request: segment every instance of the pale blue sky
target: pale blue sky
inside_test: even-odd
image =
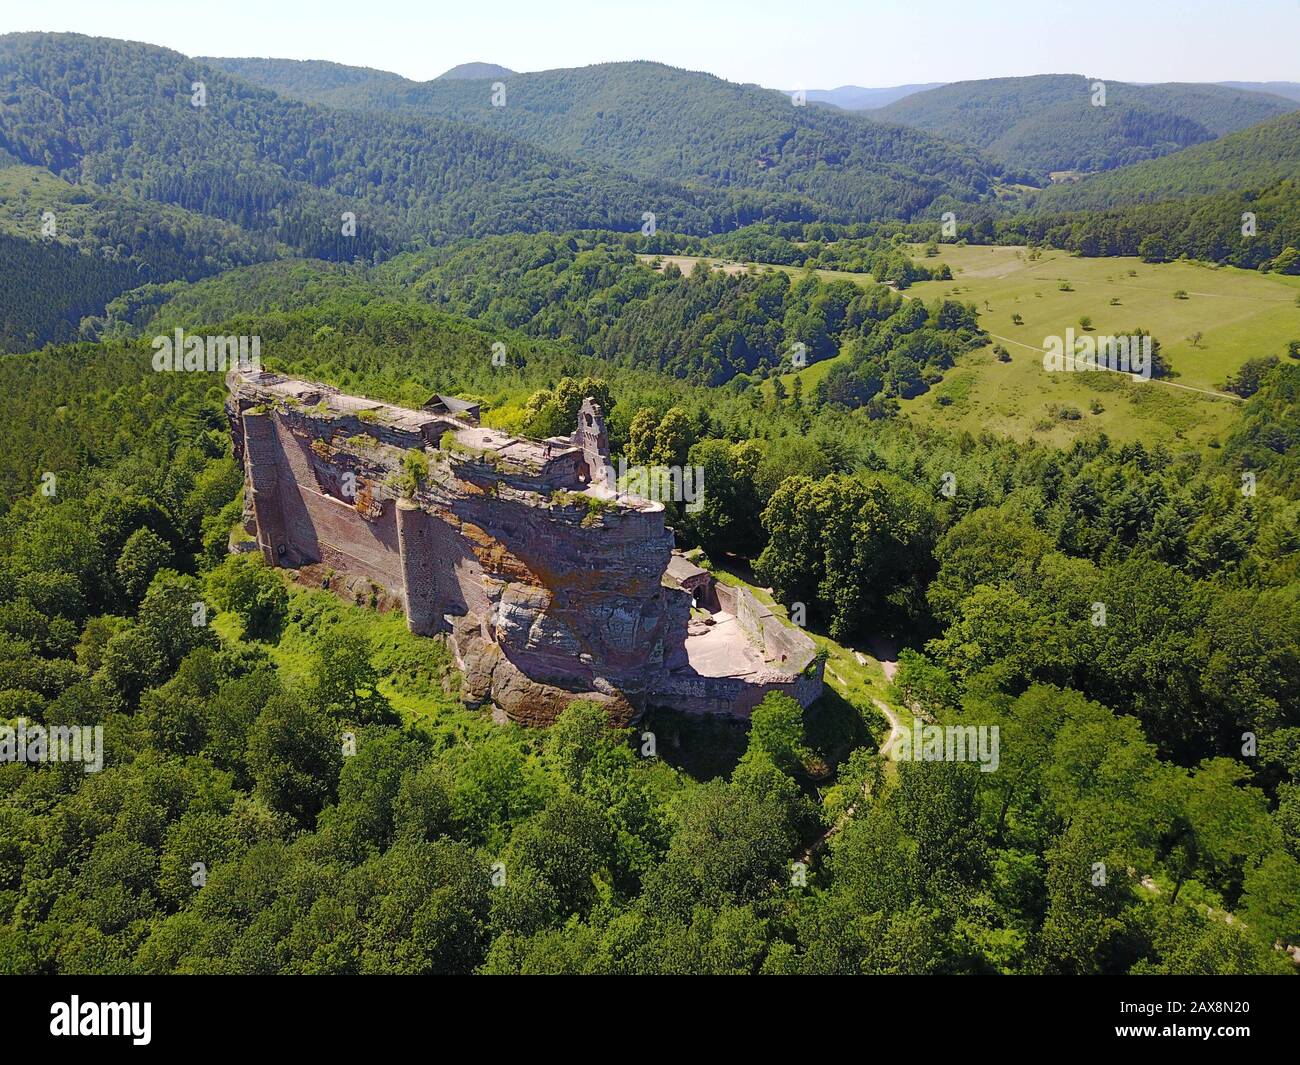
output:
[[[391,70],[425,80],[462,61],[483,60],[526,71],[628,59],[650,59],[779,88],[829,88],[844,84],[874,86],[1039,73],[1076,73],[1128,81],[1300,80],[1300,0],[989,0],[655,0],[639,4],[608,0],[309,0],[62,0],[50,5],[10,3],[0,17],[0,30],[58,30],[146,41],[191,54],[317,58]]]

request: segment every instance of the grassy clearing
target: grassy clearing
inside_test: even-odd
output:
[[[949,264],[955,280],[915,283],[905,294],[929,300],[948,295],[976,305],[982,326],[1000,339],[963,356],[937,387],[901,405],[908,417],[959,431],[986,431],[1063,446],[1084,435],[1103,431],[1114,439],[1204,445],[1223,440],[1237,416],[1238,404],[1158,382],[1137,382],[1116,373],[1045,373],[1040,350],[1047,335],[1063,336],[1068,327],[1081,336],[1080,318],[1091,318],[1092,335],[1120,334],[1141,326],[1160,340],[1163,356],[1176,372],[1174,384],[1214,391],[1249,358],[1272,355],[1285,358],[1287,342],[1300,337],[1300,278],[1187,262],[1149,265],[1134,257],[1090,259],[1050,250],[1032,262],[1023,248],[942,245],[938,257],[926,258],[921,245],[913,245],[912,254],[927,265]],[[809,395],[835,360],[825,360],[798,372]],[[871,284],[869,275],[818,270],[819,277]],[[684,271],[703,260],[717,266],[719,260],[672,256]],[[1012,361],[1003,363],[993,356],[993,343],[1006,347]],[[757,267],[800,274],[800,267]],[[796,373],[781,377],[788,392]],[[727,264],[735,272],[756,264]]]
[[[31,240],[42,239],[42,212],[56,209],[61,230],[72,228],[71,223],[82,220],[91,212],[90,199],[83,191],[43,168],[17,165],[0,168],[0,231]],[[65,243],[72,243],[61,232],[55,239]]]
[[[377,688],[406,720],[444,725],[453,717],[469,714],[452,690],[444,690],[444,679],[452,675],[452,664],[445,643],[440,639],[411,635],[400,612],[380,612],[346,603],[328,592],[304,588],[286,580],[290,596],[289,618],[277,641],[257,644],[266,651],[291,687],[307,688],[314,682],[316,640],[323,629],[336,626],[362,634],[369,640],[374,664],[379,675]],[[210,623],[223,640],[232,641],[243,637],[241,621],[234,614],[218,612]]]
[[[976,305],[983,325],[1011,355],[1011,362],[998,362],[990,347],[965,355],[937,388],[902,405],[917,420],[977,432],[985,428],[1018,438],[1066,444],[1079,435],[1102,430],[1116,439],[1177,440],[1200,445],[1222,438],[1237,416],[1236,404],[1154,382],[1135,382],[1121,375],[1047,373],[1042,369],[1040,348],[1046,335],[1063,336],[1068,327],[1081,336],[1080,318],[1090,317],[1093,335],[1120,334],[1138,326],[1150,330],[1161,343],[1163,356],[1176,372],[1175,384],[1214,391],[1249,358],[1285,354],[1287,341],[1300,337],[1300,279],[1189,262],[1150,265],[1132,257],[1089,259],[1052,251],[1031,262],[1021,247],[942,246],[938,257],[926,263],[947,262],[955,280],[916,283],[907,293],[931,300],[947,294]],[[1078,420],[1061,417],[1070,407],[1080,412]]]
[[[829,372],[834,364],[842,360],[845,356],[837,355],[830,358],[820,360],[801,370],[779,375],[787,395],[791,394],[793,383],[796,378],[801,379],[804,397],[813,397],[818,384]],[[761,382],[760,387],[766,395],[772,394],[774,387],[771,378]]]

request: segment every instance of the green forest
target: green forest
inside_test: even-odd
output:
[[[102,728],[102,770],[0,757],[0,974],[714,974],[1295,975],[1300,938],[1300,111],[1295,100],[1241,87],[1114,82],[1103,114],[1080,74],[954,82],[863,112],[792,102],[790,94],[648,61],[416,81],[365,66],[269,59],[196,59],[153,45],[71,34],[0,34],[0,727]],[[703,470],[703,505],[665,504],[676,547],[812,639],[826,688],[810,706],[774,692],[746,720],[653,707],[632,728],[613,728],[600,704],[576,698],[550,728],[526,728],[466,702],[449,640],[413,635],[379,591],[331,591],[240,551],[245,494],[221,372],[154,372],[151,339],[177,331],[258,338],[267,369],[416,409],[440,394],[479,403],[485,427],[541,439],[574,433],[583,398],[600,400],[615,461]],[[1077,287],[1070,331],[1108,312],[1135,335],[1159,328],[1151,381],[1105,380],[1074,407],[1035,374],[1052,297]],[[998,729],[1000,764],[900,757],[895,733],[929,726]],[[948,419],[978,383],[1010,393],[1027,375],[1042,392],[1011,395],[1027,431]],[[1239,341],[1212,324],[1250,304]],[[1064,269],[1124,255],[1080,281]],[[1166,437],[1144,435],[1142,417],[1168,420]],[[1016,272],[1022,291],[978,289]]]
[[[68,346],[2,362],[4,414],[22,431],[7,474],[2,675],[6,719],[104,724],[107,768],[4,766],[1,965],[9,972],[1285,972],[1291,965],[1272,945],[1300,936],[1300,728],[1295,463],[1297,369],[1274,367],[1220,456],[1179,455],[1099,442],[1064,453],[997,440],[922,435],[903,422],[862,420],[835,406],[620,369],[557,342],[518,335],[519,363],[494,379],[485,353],[493,331],[440,313],[380,299],[270,314],[258,327],[282,368],[397,401],[427,389],[486,393],[504,409],[563,372],[610,374],[616,447],[634,446],[639,415],[678,421],[676,444],[707,469],[710,503],[683,526],[711,555],[749,558],[783,601],[806,595],[817,628],[843,640],[880,628],[906,635],[897,698],[940,721],[1000,724],[1007,763],[990,775],[972,765],[889,762],[873,752],[885,725],[873,711],[832,696],[805,716],[791,699],[768,697],[746,735],[674,719],[655,725],[687,759],[694,744],[732,753],[713,779],[694,779],[671,755],[643,758],[640,737],[605,730],[599,709],[576,704],[546,733],[495,724],[446,693],[450,664],[440,642],[408,636],[398,619],[293,586],[245,557],[224,555],[239,496],[216,375],[153,375],[142,343]],[[1239,492],[1241,469],[1258,473],[1257,495]],[[209,604],[211,624],[191,625],[194,602]],[[1112,871],[1101,891],[1089,885],[1095,862]],[[945,471],[956,475],[951,499],[935,491]],[[1259,737],[1254,757],[1241,758],[1243,733]],[[355,735],[356,755],[340,754],[342,733]],[[1107,625],[1093,625],[1094,603],[1106,603]]]
[[[988,191],[1000,168],[975,152],[914,129],[875,122],[836,109],[792,106],[789,95],[653,63],[613,63],[509,77],[505,107],[491,107],[493,78],[439,79],[419,84],[358,73],[340,88],[336,69],[305,71],[294,64],[216,60],[215,65],[258,84],[304,100],[371,114],[432,116],[505,133],[542,148],[595,165],[611,166],[649,177],[697,186],[797,195],[816,204],[815,217],[846,221],[869,217],[910,217],[931,208],[937,199],[968,201]]]

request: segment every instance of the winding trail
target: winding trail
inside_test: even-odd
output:
[[[1243,397],[1228,393],[1199,388],[1160,378],[1146,378],[1104,366],[1096,366],[1097,370],[1119,373],[1136,382],[1159,384],[1234,402],[1244,403]],[[1047,349],[1018,340],[989,332],[988,335],[994,339],[1017,345],[1041,353],[1047,353]]]
[[[878,661],[887,680],[892,683],[898,670],[897,654],[899,648],[894,640],[883,637],[874,637],[869,640],[867,645],[874,658]],[[873,703],[890,724],[890,732],[880,747],[880,753],[888,758],[890,749],[896,737],[906,730],[895,710],[874,695],[869,695]],[[854,650],[853,654],[860,665],[867,665],[867,659],[861,652]]]
[[[879,753],[886,758],[892,758],[890,750],[896,738],[902,735],[905,731],[904,726],[894,710],[881,700],[871,695],[872,702],[876,707],[886,718],[890,725],[890,731],[879,749]]]
[[[856,803],[846,808],[833,825],[800,851],[796,860],[808,865],[814,856],[825,848],[832,837],[840,831],[856,812]],[[889,733],[879,747],[879,754],[886,759],[892,758],[890,751],[896,739],[905,732],[905,727],[894,709],[878,697],[868,693],[870,700],[886,719],[890,726]],[[877,658],[887,678],[892,681],[897,669],[897,663],[892,652],[883,641],[873,641],[868,645],[883,656]],[[853,654],[860,665],[866,665],[867,659],[861,652],[854,650]]]

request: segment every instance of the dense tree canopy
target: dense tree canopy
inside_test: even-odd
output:
[[[1096,440],[1067,451],[934,434],[751,388],[697,386],[599,362],[533,338],[519,367],[492,368],[488,330],[421,307],[339,300],[257,321],[288,367],[392,399],[479,383],[492,414],[524,418],[539,387],[567,411],[570,393],[606,390],[618,449],[702,463],[719,496],[680,525],[716,558],[753,559],[784,605],[802,595],[810,624],[845,638],[897,631],[915,647],[901,656],[897,700],[943,723],[1000,727],[1001,765],[882,761],[873,751],[887,731],[873,709],[830,695],[810,711],[770,696],[718,777],[694,780],[668,754],[709,754],[721,735],[704,724],[659,725],[659,757],[647,757],[643,738],[608,730],[598,707],[576,704],[546,733],[498,725],[446,692],[451,663],[441,642],[408,635],[402,622],[292,585],[247,556],[223,556],[240,484],[221,426],[217,379],[151,373],[143,344],[85,345],[3,360],[5,411],[32,428],[9,461],[0,608],[0,717],[104,726],[105,767],[0,765],[0,967],[9,972],[1283,972],[1289,965],[1274,945],[1300,936],[1296,737],[1300,735],[1300,602],[1295,593],[1295,483],[1280,475],[1292,447],[1267,447],[1256,430],[1292,387],[1290,367],[1270,368],[1222,458]],[[1259,472],[1257,495],[1239,492],[1240,466]],[[41,493],[43,471],[56,472],[54,495]]]
[[[0,582],[0,745],[17,729],[92,729],[102,763],[0,761],[0,973],[1286,973],[1300,928],[1300,347],[1236,361],[1225,385],[1242,399],[1209,447],[1115,441],[1093,430],[1067,448],[928,427],[899,414],[988,338],[973,304],[909,296],[912,284],[942,278],[937,240],[1026,243],[1160,260],[1186,255],[1289,275],[1299,270],[1293,114],[1202,144],[1277,103],[1179,87],[1123,87],[1105,116],[1067,106],[1068,159],[1043,127],[1079,79],[1037,83],[1028,108],[982,104],[973,133],[1031,165],[1120,168],[1036,194],[967,148],[757,89],[641,63],[509,77],[512,107],[492,115],[474,79],[415,85],[379,72],[261,62],[223,69],[160,48],[65,35],[0,36],[0,350]],[[666,507],[679,547],[813,636],[827,689],[810,707],[770,693],[745,721],[652,708],[634,730],[611,729],[600,706],[575,700],[549,730],[527,730],[463,705],[448,643],[410,634],[399,609],[368,609],[242,552],[242,474],[231,448],[220,372],[155,373],[149,339],[176,329],[258,337],[267,367],[411,407],[437,392],[478,401],[486,425],[538,437],[571,433],[586,396],[604,408],[613,456],[635,465],[698,467],[703,497]],[[924,727],[975,738],[990,760],[908,754]],[[933,219],[961,204],[956,237]]]

